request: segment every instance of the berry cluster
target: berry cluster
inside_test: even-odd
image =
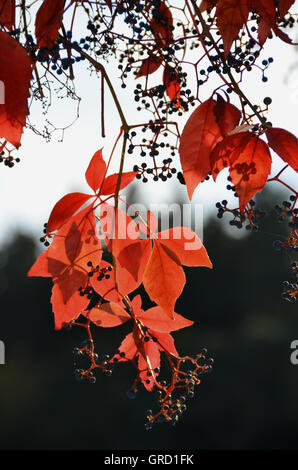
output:
[[[226,199],[221,202],[215,203],[218,210],[217,216],[220,220],[225,213],[230,213],[234,217],[229,222],[230,225],[240,229],[245,225],[246,230],[258,231],[258,227],[257,223],[260,219],[266,215],[266,212],[260,210],[255,207],[255,200],[250,200],[242,214],[239,209],[229,209],[227,206],[228,203]]]
[[[281,293],[283,299],[291,302],[295,302],[297,300],[298,292],[298,284],[296,283],[291,283],[287,281],[284,281],[283,284],[284,291]]]
[[[13,150],[7,150],[5,146],[1,145],[0,158],[0,163],[3,163],[6,167],[11,168],[15,166],[15,163],[19,163],[20,162],[20,158],[16,157],[16,158],[12,155],[11,154]]]
[[[207,349],[204,348],[195,358],[189,357],[178,358],[175,366],[172,359],[169,360],[173,369],[173,374],[170,381],[161,380],[158,384],[156,391],[158,403],[160,408],[158,412],[154,413],[150,410],[147,411],[146,417],[145,428],[149,431],[155,423],[166,422],[175,425],[183,413],[187,409],[186,402],[187,398],[194,398],[195,387],[199,385],[201,381],[199,377],[204,374],[211,372],[213,365],[213,359],[207,356]],[[189,370],[187,368],[190,363]]]
[[[95,274],[97,277],[97,281],[101,281],[104,279],[109,279],[110,277],[110,273],[112,270],[112,266],[109,266],[100,268],[99,265],[94,266],[92,262],[88,260],[87,264],[88,268],[91,268],[88,274],[89,277],[93,277]]]
[[[109,361],[110,357],[109,355],[104,355],[100,361],[99,356],[94,350],[94,344],[92,339],[88,339],[83,342],[79,347],[74,348],[73,353],[75,358],[74,365],[76,368],[74,372],[75,378],[79,381],[86,379],[91,383],[94,384],[96,383],[96,378],[94,374],[94,370],[99,367],[106,375],[110,376],[112,373],[112,365]],[[89,363],[89,367],[85,368],[77,368],[79,359],[81,361],[86,359]]]
[[[48,247],[50,244],[49,239],[52,238],[48,235],[47,230],[47,223],[44,223],[43,234],[41,238],[40,236],[40,242],[44,244],[44,246]]]
[[[177,169],[173,165],[173,159],[176,155],[177,149],[177,142],[174,146],[164,140],[168,138],[170,133],[175,137],[176,141],[178,136],[174,131],[170,131],[159,121],[155,123],[150,121],[148,125],[142,127],[141,131],[144,135],[140,140],[139,133],[135,130],[125,136],[129,143],[127,153],[131,155],[137,151],[142,159],[143,160],[147,158],[147,162],[143,162],[139,164],[134,164],[133,171],[139,172],[135,177],[145,183],[149,181],[150,176],[153,181],[166,181],[171,178],[177,173]],[[165,155],[169,153],[170,151],[170,157],[161,159],[163,154]]]

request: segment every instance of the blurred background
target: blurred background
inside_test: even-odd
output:
[[[231,200],[231,191],[226,191],[226,172],[221,173],[216,184],[209,180],[197,189],[192,203],[204,205],[204,242],[214,266],[214,270],[186,268],[187,283],[183,294],[177,303],[176,310],[196,322],[194,326],[174,334],[178,351],[182,354],[196,354],[205,346],[214,360],[214,371],[203,379],[193,399],[188,402],[188,409],[174,428],[162,423],[148,432],[144,429],[145,410],[155,408],[156,397],[140,388],[136,400],[128,400],[126,393],[134,378],[133,368],[128,364],[120,364],[109,378],[98,372],[96,384],[75,381],[72,350],[85,339],[83,331],[78,329],[55,331],[50,302],[51,283],[48,279],[27,278],[26,274],[43,246],[38,242],[43,227],[55,202],[67,192],[87,190],[83,176],[92,154],[103,146],[106,160],[119,130],[114,105],[106,92],[106,117],[107,139],[101,139],[99,122],[100,110],[100,82],[84,67],[80,65],[76,71],[76,93],[83,98],[79,110],[80,118],[76,121],[78,103],[74,100],[54,98],[46,117],[40,102],[31,106],[30,123],[42,133],[44,125],[53,132],[50,143],[28,130],[24,134],[20,152],[21,162],[12,170],[0,167],[0,338],[5,344],[6,364],[0,366],[0,449],[161,449],[298,449],[298,366],[290,363],[291,343],[298,338],[297,304],[291,304],[281,299],[282,282],[290,279],[290,266],[294,258],[273,250],[272,241],[285,239],[288,229],[286,223],[278,224],[274,206],[289,198],[290,191],[283,192],[274,184],[257,198],[257,206],[269,213],[261,222],[259,232],[251,233],[230,228],[226,220],[216,219],[215,203],[224,199]],[[263,58],[273,57],[274,61],[267,73],[269,83],[263,84],[261,72],[252,73],[243,85],[256,103],[262,103],[264,97],[270,96],[273,101],[267,117],[275,125],[297,134],[298,77],[297,54],[293,48],[275,39],[269,43]],[[163,183],[132,186],[126,197],[132,202],[187,203],[186,188],[173,180],[165,187]],[[98,354],[111,353],[119,346],[129,326],[95,330]],[[131,83],[123,94],[117,66],[112,60],[109,66],[110,74],[130,124],[136,121],[130,97],[136,84]],[[273,175],[283,166],[279,158],[273,158]],[[286,174],[291,185],[297,184],[297,175],[290,171]],[[129,156],[126,163],[129,170],[140,161]],[[212,90],[207,87],[204,99],[209,97]]]

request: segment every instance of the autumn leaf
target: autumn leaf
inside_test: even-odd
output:
[[[295,2],[295,0],[279,0],[278,4],[278,8],[280,15],[280,17],[282,20],[291,7]]]
[[[136,77],[135,76],[136,79],[143,76],[147,76],[155,72],[160,66],[162,62],[162,57],[160,56],[155,55],[151,55],[143,61],[141,66],[138,71]]]
[[[118,174],[114,174],[105,178],[100,190],[100,195],[107,195],[114,194],[116,191],[118,180],[119,175]],[[137,173],[138,172],[126,172],[121,175],[121,180],[119,189],[121,190],[124,188],[134,180]]]
[[[163,83],[166,87],[166,92],[171,101],[176,100],[176,106],[179,107],[181,106],[180,101],[180,85],[177,72],[174,68],[167,65],[166,65],[164,69],[163,78]]]
[[[90,262],[96,265],[100,263],[102,252],[101,245],[93,211],[87,207],[74,216],[58,230],[51,245],[48,249],[48,258],[49,270],[54,263],[57,267],[57,262],[62,265],[58,276],[52,267],[52,272],[62,292],[65,303],[80,287],[84,287],[88,278],[88,273],[90,270],[88,266]]]
[[[0,24],[4,27],[5,27],[11,31],[14,29],[15,23],[15,0],[0,0]]]
[[[239,198],[240,207],[240,211],[243,212],[247,204],[257,192],[262,190],[266,182],[271,169],[271,155],[267,144],[261,139],[248,132],[244,133],[236,134],[227,137],[216,146],[211,156],[211,160],[213,165],[213,172],[216,176],[220,170],[226,166],[230,166],[230,176],[236,192]]]
[[[101,245],[93,211],[87,207],[74,216],[57,231],[50,247],[43,253],[39,257],[28,273],[28,276],[35,276],[52,277],[54,284],[52,298],[53,312],[54,310],[56,328],[61,328],[63,324],[68,322],[71,315],[75,316],[80,314],[83,309],[87,307],[89,301],[86,296],[82,299],[78,289],[84,289],[89,283],[89,279],[90,265],[96,265],[100,263],[102,252]]]
[[[131,303],[135,325],[132,333],[129,333],[122,342],[116,354],[112,359],[121,362],[130,360],[135,362],[138,365],[139,377],[146,389],[151,391],[154,386],[154,381],[159,373],[160,363],[160,352],[164,352],[171,355],[178,356],[172,336],[168,333],[193,325],[193,322],[176,313],[174,319],[170,319],[160,307],[154,307],[144,311],[141,306],[141,297],[138,295],[134,297]]]
[[[35,33],[39,47],[45,47],[51,50],[58,36],[58,32],[62,24],[63,13],[64,13],[65,0],[44,0],[38,11],[37,11],[35,23]]]
[[[86,181],[95,194],[75,193],[68,194],[60,199],[56,204],[52,210],[47,225],[47,232],[48,234],[60,228],[72,215],[76,213],[78,209],[90,199],[102,195],[114,194],[116,190],[118,178],[118,174],[111,175],[105,178],[107,169],[102,154],[102,150],[99,150],[93,155],[85,174]],[[120,186],[120,190],[127,186],[135,178],[136,172],[127,172],[122,174]]]
[[[238,133],[227,136],[221,141],[216,145],[211,154],[210,159],[212,170],[212,174],[215,182],[218,175],[222,170],[230,165],[230,157],[235,161],[238,157],[247,143],[249,142],[250,138],[250,133],[248,131],[244,132]]]
[[[154,247],[143,276],[143,282],[145,289],[152,301],[156,302],[172,319],[174,315],[174,308],[176,300],[181,294],[185,284],[185,275],[178,258],[165,245],[161,245],[158,243],[154,243]]]
[[[158,234],[159,242],[175,253],[181,264],[187,266],[197,266],[211,268],[213,267],[206,250],[201,241],[194,231],[187,227],[176,227],[163,231]]]
[[[70,193],[65,196],[57,202],[52,211],[47,224],[47,228],[48,234],[60,228],[63,224],[67,220],[85,203],[93,196],[82,193]]]
[[[210,154],[215,145],[221,140],[224,134],[235,128],[239,121],[240,114],[238,110],[232,105],[223,101],[216,102],[212,97],[199,106],[192,114],[188,120],[182,132],[179,150],[183,174],[187,187],[189,198],[191,199],[196,188],[207,176],[211,171]]]
[[[58,330],[62,328],[66,325],[75,320],[82,314],[89,304],[89,300],[86,295],[82,297],[78,291],[75,292],[68,301],[67,303],[64,302],[63,295],[57,283],[54,283],[52,290],[52,294],[51,299],[52,309],[54,313],[55,329]]]
[[[223,99],[221,95],[217,94],[217,100],[213,110],[216,120],[217,125],[220,129],[222,136],[226,136],[228,134],[236,127],[239,122],[241,118],[241,114],[240,110],[230,103],[228,103]]]
[[[216,6],[217,0],[202,0],[202,1],[200,5],[200,11],[203,12],[208,9],[211,9]]]
[[[106,169],[106,165],[102,153],[102,148],[94,154],[90,162],[85,174],[85,178],[87,182],[91,189],[95,192],[99,189],[103,182],[105,175]]]
[[[172,32],[173,20],[172,14],[170,10],[162,0],[159,6],[153,10],[153,17],[150,23],[151,29],[155,38],[156,42],[158,46],[163,48],[167,47],[170,43],[173,36]]]
[[[168,332],[179,330],[185,327],[192,326],[193,322],[189,320],[175,312],[174,319],[170,319],[165,313],[161,307],[156,306],[149,309],[145,311],[140,310],[137,317],[145,326],[156,331],[163,333],[170,333]]]
[[[273,27],[276,23],[276,12],[275,1],[273,0],[250,0],[250,9],[255,11],[260,15],[262,19],[266,21],[269,26]]]
[[[295,135],[283,129],[279,128],[270,128],[266,130],[266,134],[268,141],[269,146],[287,163],[298,173],[298,140]]]
[[[106,203],[101,205],[100,219],[101,223],[101,232],[104,238],[108,250],[113,254],[116,267],[116,280],[119,291],[123,296],[133,291],[141,284],[143,274],[151,252],[151,247],[150,240],[145,240],[144,243],[139,240],[139,229],[137,225],[125,212],[117,208],[116,212],[114,207]]]
[[[157,220],[153,214],[149,212],[147,218],[150,225],[150,230],[145,230],[144,223],[141,225],[143,233],[147,232],[150,238],[143,240],[134,240],[130,241],[128,237],[123,239],[121,243],[116,246],[116,251],[112,251],[118,263],[139,283],[143,280],[144,287],[152,301],[156,302],[159,306],[163,308],[169,317],[173,318],[174,306],[183,289],[185,282],[185,277],[182,265],[193,266],[202,266],[211,268],[212,264],[205,249],[197,235],[190,229],[186,227],[177,227],[157,233],[155,233],[158,227]],[[172,281],[173,277],[175,280],[174,284]]]
[[[16,147],[19,147],[23,130],[29,110],[27,101],[29,96],[30,83],[32,76],[31,62],[24,48],[14,39],[7,33],[0,31],[0,44],[1,50],[0,73],[1,96],[0,97],[0,137],[4,138]]]
[[[126,322],[131,319],[131,316],[118,304],[114,302],[109,302],[102,304],[99,303],[97,307],[93,307],[86,315],[92,322],[98,326],[103,327],[114,327],[122,324]]]
[[[271,32],[271,28],[269,24],[263,19],[261,19],[258,26],[258,40],[261,46],[263,46],[266,40],[270,34]]]
[[[239,32],[243,26],[247,22],[250,9],[249,0],[218,0],[217,5],[216,13],[217,19],[217,25],[223,40],[224,48],[224,52],[225,58],[227,58],[231,48],[232,43],[238,35]]]

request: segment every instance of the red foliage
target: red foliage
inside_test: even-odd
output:
[[[180,157],[189,196],[191,200],[194,191],[200,182],[204,181],[207,176],[211,171],[210,154],[215,145],[220,141],[227,132],[231,131],[237,126],[240,116],[240,112],[230,103],[224,102],[221,98],[217,103],[212,97],[199,106],[192,114],[188,120],[181,135],[180,148]]]
[[[4,85],[5,103],[0,105],[0,137],[4,137],[9,142],[16,147],[20,146],[21,137],[28,113],[28,106],[27,102],[29,94],[30,83],[32,76],[31,62],[24,48],[14,39],[7,33],[0,31],[0,46],[1,50],[0,73],[0,79]]]
[[[298,173],[298,141],[296,137],[291,133],[283,129],[277,128],[269,128],[266,132],[267,137],[269,146],[287,163]]]
[[[1,25],[5,27],[11,31],[13,30],[15,23],[15,0],[0,0],[0,21]]]
[[[133,332],[128,334],[122,342],[114,358],[118,362],[130,360],[134,362],[138,370],[139,377],[146,389],[151,391],[154,386],[156,377],[159,373],[160,365],[160,352],[164,352],[171,355],[178,357],[172,336],[169,333],[191,325],[194,323],[188,320],[180,315],[176,314],[173,320],[168,318],[160,307],[156,307],[143,311],[141,307],[141,300],[140,296],[136,296],[131,303],[131,317],[134,321],[134,325]]]
[[[40,47],[46,47],[50,49],[54,44],[57,38],[59,30],[62,24],[63,12],[64,12],[65,0],[44,0],[38,11],[36,15],[35,28],[35,32],[38,43]]]

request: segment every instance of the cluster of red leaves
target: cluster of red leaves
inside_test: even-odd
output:
[[[28,106],[27,102],[29,95],[30,83],[32,76],[32,66],[31,61],[24,48],[6,32],[0,31],[0,45],[1,49],[0,72],[0,79],[4,87],[4,102],[0,101],[0,137],[2,137],[16,147],[20,146],[21,137],[28,113]]]
[[[240,209],[242,213],[247,204],[257,192],[263,189],[271,170],[271,156],[269,146],[274,151],[288,164],[296,171],[298,171],[298,139],[288,131],[277,128],[268,128],[257,133],[250,130],[250,126],[238,126],[241,118],[241,112],[233,105],[217,95],[217,102],[212,97],[200,105],[193,113],[188,120],[181,135],[180,148],[180,156],[185,180],[190,200],[196,188],[211,172],[215,181],[221,169],[229,167],[231,180],[239,197]],[[263,132],[267,136],[268,144],[260,137]]]
[[[202,12],[207,9],[211,9],[216,6],[216,10],[217,26],[223,40],[225,57],[227,58],[233,42],[238,35],[240,31],[247,22],[250,12],[258,13],[260,19],[258,26],[258,39],[261,46],[263,45],[272,31],[283,40],[287,42],[291,42],[287,35],[278,28],[278,20],[283,18],[295,2],[295,0],[279,0],[277,5],[275,0],[204,0],[201,4],[200,8]]]
[[[15,146],[19,146],[28,111],[27,101],[29,93],[33,65],[26,51],[16,40],[12,38],[4,31],[0,31],[0,44],[2,55],[0,66],[0,80],[5,84],[5,104],[0,104],[0,136]],[[204,0],[201,4],[201,11],[211,8],[216,7],[217,25],[224,44],[225,57],[228,56],[232,44],[242,27],[246,24],[250,12],[256,12],[260,18],[258,29],[258,39],[262,46],[272,31],[283,40],[291,42],[287,35],[278,28],[278,20],[282,19],[293,4],[295,0],[279,0],[277,7],[275,0],[217,0]],[[150,25],[155,42],[155,47],[148,53],[148,57],[144,59],[136,77],[147,77],[158,69],[163,64],[163,50],[173,42],[173,19],[171,11],[162,0],[155,10],[158,14],[152,17]],[[35,33],[38,46],[50,48],[55,44],[61,27],[65,8],[65,0],[44,0],[37,12],[35,20]],[[163,81],[167,94],[171,101],[175,101],[175,106],[180,107],[180,85],[177,72],[174,67],[164,64]],[[15,13],[16,5],[15,0],[0,0],[0,27],[13,31],[15,23]],[[113,7],[111,0],[106,0],[106,4],[112,13]],[[144,4],[148,10],[152,7],[149,1]],[[72,4],[76,4],[76,0],[73,0]]]
[[[120,348],[120,360],[131,360],[138,364],[139,377],[147,388],[151,389],[154,384],[155,370],[159,368],[161,351],[178,356],[170,332],[187,326],[192,323],[174,312],[175,302],[182,292],[185,282],[185,277],[182,265],[212,267],[206,251],[198,237],[191,229],[179,227],[157,232],[158,221],[152,213],[148,213],[147,223],[141,220],[136,222],[124,212],[108,203],[104,196],[115,195],[119,174],[106,176],[107,169],[100,149],[94,155],[86,172],[85,179],[95,194],[74,193],[68,194],[58,201],[51,212],[47,226],[47,239],[53,238],[51,245],[40,255],[27,275],[32,276],[51,277],[53,282],[52,302],[56,330],[76,320],[80,315],[84,315],[96,325],[103,327],[114,327],[133,318],[134,324],[133,332],[126,337]],[[143,313],[139,297],[135,297],[131,304],[127,296],[135,291],[142,282],[151,300],[158,305]],[[101,230],[107,248],[112,254],[114,261],[112,265],[102,259],[103,250],[96,221],[95,211],[98,207]],[[121,174],[121,189],[131,182],[135,176],[134,172]],[[90,306],[93,298],[97,299],[96,305]],[[149,370],[151,379],[146,376]],[[86,207],[79,210],[86,203]]]
[[[161,2],[159,6],[155,11],[158,11],[158,20],[155,16],[151,19],[150,25],[156,44],[153,50],[149,52],[149,56],[141,62],[142,64],[137,73],[136,78],[144,76],[147,77],[158,69],[164,61],[163,58],[163,49],[169,46],[173,38],[172,27],[173,29],[173,18],[170,9],[166,6],[164,2]],[[180,85],[177,72],[175,69],[167,64],[164,65],[163,79],[163,83],[166,87],[166,92],[171,101],[175,100],[178,108],[180,105]]]

